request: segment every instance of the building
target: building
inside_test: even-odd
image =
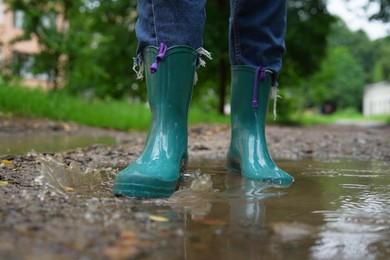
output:
[[[365,86],[365,91],[363,99],[363,113],[365,116],[378,115],[390,115],[390,82],[386,81],[385,81]]]
[[[21,11],[10,11],[4,1],[0,0],[0,66],[11,63],[18,64],[18,69],[12,72],[18,75],[22,80],[22,84],[26,86],[33,87],[40,86],[44,88],[49,88],[48,81],[48,74],[33,74],[30,70],[34,62],[34,55],[40,51],[40,47],[36,38],[33,36],[31,40],[17,42],[11,45],[11,41],[17,37],[23,34],[24,13]]]

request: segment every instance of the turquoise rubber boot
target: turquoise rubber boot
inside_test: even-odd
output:
[[[175,190],[181,172],[185,171],[188,158],[187,146],[188,132],[188,112],[192,96],[197,56],[196,50],[186,46],[175,46],[165,50],[164,57],[158,57],[162,53],[155,47],[147,47],[143,52],[148,98],[152,114],[151,124],[144,149],[139,158],[122,171],[117,174],[113,190],[114,194],[141,198],[162,197],[169,197]]]
[[[270,92],[272,81],[272,72],[266,70],[260,67],[256,69],[252,67],[239,65],[232,67],[231,99],[231,142],[227,156],[227,165],[229,170],[239,172],[248,179],[268,182],[274,184],[290,184],[294,181],[291,176],[276,166],[270,155],[266,144],[265,131],[265,125],[268,108]]]

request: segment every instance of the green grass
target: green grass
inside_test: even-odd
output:
[[[189,124],[206,123],[214,123],[229,124],[230,122],[230,117],[228,116],[223,116],[214,112],[214,113],[207,112],[207,113],[200,109],[198,105],[195,104],[191,106],[189,114]]]
[[[309,126],[323,124],[334,124],[340,121],[344,121],[373,122],[371,121],[379,122],[390,123],[390,115],[368,116],[369,117],[364,116],[360,113],[353,109],[346,109],[344,110],[338,111],[330,115],[325,115],[314,113],[306,112],[300,115],[295,114],[290,117],[292,122],[294,122],[299,125],[304,126]]]
[[[0,111],[15,115],[39,118],[47,118],[55,120],[70,121],[93,126],[125,130],[134,129],[145,130],[149,127],[151,116],[149,109],[145,104],[137,103],[130,103],[124,100],[109,100],[111,101],[97,100],[89,101],[71,96],[62,91],[45,92],[38,89],[29,89],[17,86],[9,86],[4,84],[0,86]],[[206,113],[195,106],[192,106],[188,121],[192,124],[204,122],[209,122],[228,123],[230,118],[222,116],[215,113]]]
[[[37,89],[30,89],[16,86],[0,85],[0,112],[7,113],[14,115],[41,118],[47,118],[55,120],[69,121],[92,126],[125,130],[133,129],[144,130],[148,130],[151,117],[150,111],[147,105],[140,103],[130,103],[124,100],[97,100],[89,101],[81,98],[77,98],[69,95],[63,91],[57,91],[47,92]],[[288,124],[307,126],[322,124],[332,124],[342,120],[371,121],[377,121],[390,123],[390,116],[385,116],[365,117],[354,110],[349,109],[329,115],[323,115],[306,112],[302,114],[292,114],[289,118]],[[198,104],[192,104],[189,115],[189,124],[206,123],[219,123],[228,124],[231,119],[227,116],[222,116],[216,113],[204,112]],[[272,121],[273,115],[268,115],[268,123],[277,124],[282,121]]]

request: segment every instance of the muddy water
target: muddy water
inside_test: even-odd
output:
[[[96,144],[102,144],[111,145],[117,143],[113,137],[103,136],[63,135],[19,135],[8,137],[0,136],[0,155],[9,154],[16,154],[20,155],[25,154],[33,150],[37,152],[55,152],[64,151],[81,147],[85,147],[89,145]]]
[[[206,196],[199,196],[186,205],[180,205],[183,221],[176,223],[183,228],[183,239],[179,244],[173,243],[170,252],[191,259],[212,256],[218,259],[261,259],[274,258],[305,259],[309,258],[322,259],[374,259],[390,257],[390,163],[359,161],[334,161],[322,162],[306,161],[294,161],[278,162],[281,167],[295,176],[296,182],[288,188],[267,188],[261,184],[247,181],[234,174],[225,174],[223,163],[212,162],[199,164],[202,172],[210,174],[215,192]],[[203,209],[202,213],[193,214],[193,209]],[[172,208],[177,210],[177,206],[173,203]]]
[[[342,160],[329,161],[278,161],[279,166],[294,176],[296,180],[290,187],[270,187],[265,184],[246,180],[235,174],[226,172],[224,161],[209,161],[193,162],[183,180],[178,191],[167,199],[146,200],[136,201],[130,198],[119,198],[129,203],[129,207],[135,203],[138,208],[138,217],[154,216],[153,220],[160,231],[165,230],[171,235],[162,242],[159,237],[154,237],[159,248],[146,251],[145,258],[150,259],[378,259],[388,259],[390,255],[390,162]],[[104,184],[105,193],[97,189],[82,189],[85,178],[70,177],[60,180],[60,185],[44,176],[39,181],[45,181],[60,191],[72,189],[71,194],[88,194],[88,198],[112,196],[106,191],[112,184],[112,173],[109,178],[92,171],[86,177],[97,180],[96,185]],[[121,215],[130,214],[124,209],[115,209],[117,214],[116,223],[120,225]],[[71,175],[80,171],[69,169],[61,175]],[[52,171],[52,177],[58,180],[59,170]],[[47,162],[48,171],[54,166]],[[86,196],[77,196],[82,201]]]

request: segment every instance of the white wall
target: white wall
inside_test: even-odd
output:
[[[0,25],[2,25],[4,17],[4,9],[3,0],[0,0]]]
[[[380,115],[385,114],[390,115],[390,82],[381,82],[367,86],[365,91],[363,105],[363,111],[364,115],[368,116],[373,115]]]

